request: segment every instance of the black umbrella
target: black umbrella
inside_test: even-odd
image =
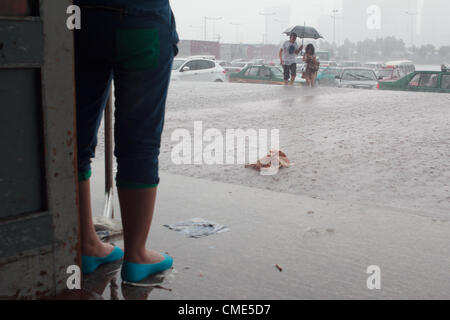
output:
[[[306,38],[318,40],[317,39],[323,38],[316,29],[312,27],[306,26],[297,25],[297,26],[289,28],[285,31],[282,33],[289,35],[293,34],[291,33],[296,33],[298,37],[304,39]]]

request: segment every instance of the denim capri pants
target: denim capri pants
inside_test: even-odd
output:
[[[97,144],[97,136],[103,113],[113,80],[115,101],[114,112],[114,154],[117,160],[117,170],[116,183],[119,188],[155,188],[159,182],[158,167],[161,139],[164,123],[165,107],[173,60],[178,52],[177,46],[178,40],[174,18],[168,2],[152,10],[126,10],[128,8],[96,6],[81,6],[81,29],[75,31],[75,63],[79,181],[88,180],[91,175],[91,159],[95,157],[95,151]]]

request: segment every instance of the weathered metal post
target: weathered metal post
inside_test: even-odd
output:
[[[105,192],[106,196],[105,203],[104,217],[109,218],[114,218],[113,201],[113,192],[114,188],[113,175],[113,125],[112,121],[113,117],[112,104],[113,106],[112,92],[112,88],[110,93],[105,110],[104,118],[105,124]]]

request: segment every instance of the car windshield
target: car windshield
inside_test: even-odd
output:
[[[173,62],[172,70],[177,70],[188,60],[180,59],[175,59]]]
[[[344,71],[343,79],[346,80],[364,80],[376,80],[376,77],[373,71],[367,70],[358,70],[354,69],[356,70],[348,70]]]

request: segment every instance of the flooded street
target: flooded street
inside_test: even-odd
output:
[[[436,94],[320,88],[312,91],[301,88],[287,88],[280,86],[268,86],[229,84],[206,84],[174,83],[171,88],[168,103],[165,130],[163,138],[160,165],[162,171],[199,178],[329,200],[364,203],[413,210],[422,215],[450,219],[450,96],[445,94]],[[171,142],[172,132],[178,128],[185,128],[193,135],[194,121],[202,121],[204,131],[211,128],[220,130],[224,136],[227,129],[280,129],[280,147],[295,165],[273,177],[263,177],[241,165],[175,165],[171,159],[172,148],[179,142]]]
[[[170,90],[160,159],[161,179],[155,217],[147,246],[174,256],[174,268],[160,277],[149,277],[147,286],[135,287],[121,283],[119,265],[102,268],[86,279],[83,287],[90,295],[105,299],[413,299],[448,298],[450,285],[448,277],[449,258],[450,166],[450,96],[443,94],[410,93],[323,88],[317,90],[240,84],[173,83]],[[217,129],[224,134],[227,129],[280,129],[280,147],[294,164],[291,168],[281,169],[276,176],[262,176],[256,171],[240,165],[175,165],[172,160],[172,150],[179,142],[170,140],[175,129],[186,129],[193,136],[194,122],[202,121],[203,130]],[[199,218],[225,225],[230,231],[198,239],[188,238],[181,233],[169,230],[164,226],[194,219]],[[102,143],[97,150],[98,156],[94,163],[93,207],[98,216],[103,207]],[[367,267],[375,264],[383,267],[383,290],[379,292],[366,290]],[[116,218],[120,219],[119,203],[116,196],[114,205]],[[117,241],[116,245],[123,247],[123,241]]]

